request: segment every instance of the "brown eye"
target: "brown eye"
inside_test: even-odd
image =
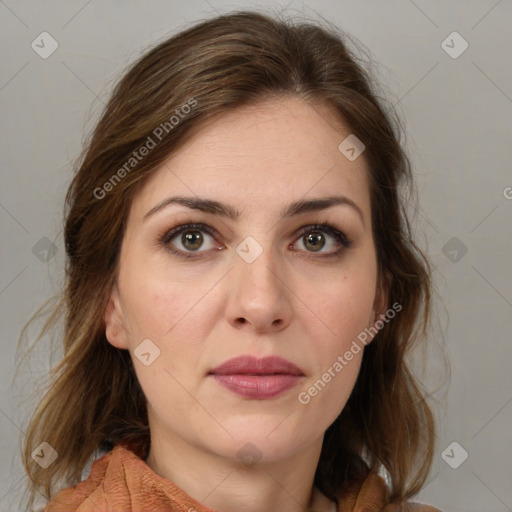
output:
[[[349,248],[352,243],[345,234],[329,224],[325,223],[306,226],[300,231],[299,236],[295,243],[300,251],[308,253],[316,253],[320,256],[325,257],[335,256],[339,254],[345,249]]]
[[[173,253],[183,257],[199,256],[203,253],[209,252],[213,249],[223,249],[216,241],[216,237],[213,230],[206,225],[202,224],[187,223],[175,227],[167,231],[161,238],[161,243]]]
[[[325,245],[325,237],[321,233],[313,232],[308,234],[303,237],[304,244],[306,248],[310,250],[315,252],[321,250]]]
[[[200,231],[188,231],[183,233],[181,237],[181,243],[186,249],[194,251],[200,248],[203,243],[203,237]]]

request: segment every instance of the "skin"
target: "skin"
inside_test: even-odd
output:
[[[363,350],[356,355],[306,406],[298,401],[299,392],[307,390],[387,307],[385,293],[378,288],[376,251],[372,234],[368,175],[364,155],[351,162],[337,148],[350,131],[325,104],[312,106],[296,96],[272,99],[219,116],[195,135],[146,180],[133,199],[122,244],[117,278],[105,316],[107,340],[114,346],[130,351],[138,378],[148,402],[151,448],[147,463],[155,473],[175,483],[198,502],[224,512],[303,511],[311,505],[314,473],[319,459],[324,432],[344,408],[358,376]],[[299,385],[272,399],[258,400],[239,396],[219,385],[207,372],[224,362],[240,354],[283,356],[305,373]],[[241,213],[237,221],[177,205],[168,205],[144,219],[144,215],[166,198],[179,195],[204,197],[228,204]],[[349,205],[340,205],[283,219],[281,210],[297,200],[327,197],[341,194],[355,203],[362,215]],[[203,223],[217,230],[213,237],[203,230],[203,245],[194,251],[178,235],[165,246],[159,239],[174,226],[189,222]],[[311,246],[299,228],[326,221],[345,234],[353,244],[334,255],[340,244],[324,230],[322,240]],[[251,235],[264,251],[251,264],[240,257],[235,248]],[[160,350],[160,355],[147,367],[134,354],[136,347],[147,338]],[[259,461],[249,465],[243,464],[237,454],[248,441]],[[195,257],[186,260],[169,251],[170,246]],[[322,506],[330,504],[324,496]]]

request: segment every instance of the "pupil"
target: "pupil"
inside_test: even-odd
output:
[[[202,236],[199,231],[190,231],[182,235],[182,241],[183,245],[189,249],[194,250],[198,249],[202,244]]]
[[[184,246],[192,250],[196,250],[200,248],[202,244],[202,234],[198,231],[191,231],[182,235],[182,242]],[[315,251],[322,249],[325,244],[324,235],[311,233],[306,236],[306,246]]]
[[[319,234],[308,234],[307,237],[306,242],[306,246],[310,245],[310,247],[313,251],[317,251],[324,247],[325,241],[323,235]],[[320,242],[320,245],[317,244]]]

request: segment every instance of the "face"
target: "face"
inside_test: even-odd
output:
[[[225,114],[206,126],[147,179],[133,199],[121,248],[118,276],[105,317],[107,339],[116,347],[130,350],[139,382],[147,399],[151,436],[165,437],[225,458],[240,458],[239,451],[248,441],[258,449],[258,456],[268,460],[283,459],[322,441],[324,432],[344,408],[357,378],[364,349],[355,350],[354,340],[383,312],[384,302],[377,286],[377,262],[372,230],[368,174],[363,155],[351,162],[337,148],[350,132],[326,105],[312,107],[299,98],[288,97],[251,106]]]

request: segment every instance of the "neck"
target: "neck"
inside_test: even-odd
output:
[[[180,438],[165,436],[165,438],[152,435],[150,451],[146,463],[158,475],[171,481],[191,497],[206,507],[225,512],[238,512],[242,510],[249,512],[304,512],[311,509],[313,494],[313,481],[320,454],[322,442],[321,438],[307,448],[285,460],[266,462],[262,460],[251,466],[246,466],[239,461],[224,458],[195,446],[188,445]],[[322,512],[332,506],[332,502],[316,491],[315,509]]]

